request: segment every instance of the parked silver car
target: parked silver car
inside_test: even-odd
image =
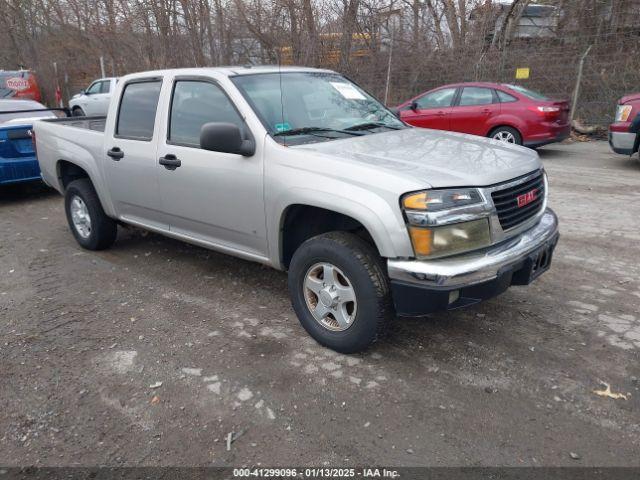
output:
[[[107,114],[111,97],[114,91],[118,79],[114,77],[102,78],[94,81],[88,88],[73,96],[69,102],[69,108],[73,116],[103,116]]]
[[[409,127],[362,89],[334,71],[299,68],[239,67],[166,70],[127,75],[119,82],[106,119],[64,119],[38,122],[35,127],[39,160],[44,180],[65,195],[65,208],[70,229],[81,247],[94,250],[107,248],[115,242],[118,222],[134,225],[192,243],[288,271],[290,298],[302,326],[320,343],[343,353],[366,349],[386,328],[395,314],[412,315],[467,306],[499,294],[512,285],[526,285],[548,270],[559,233],[557,217],[547,206],[547,178],[535,150],[475,136]]]

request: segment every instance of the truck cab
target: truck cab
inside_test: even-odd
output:
[[[69,109],[73,116],[105,116],[109,107],[111,97],[114,91],[118,79],[114,77],[101,78],[94,81],[85,89],[82,90],[71,98],[69,102]]]

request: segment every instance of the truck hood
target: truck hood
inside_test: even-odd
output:
[[[306,150],[351,164],[355,167],[369,167],[382,173],[381,170],[389,175],[377,175],[380,182],[387,181],[389,176],[402,177],[417,188],[428,188],[474,186],[485,186],[503,182],[528,173],[541,167],[541,163],[536,152],[527,148],[508,144],[487,138],[445,131],[415,128],[408,128],[401,130],[361,136],[352,138],[303,145],[292,148]],[[363,174],[362,168],[342,169],[341,176],[348,176],[348,172],[352,170],[354,178]],[[369,180],[374,181],[376,177],[369,176]]]
[[[621,105],[625,104],[629,102],[640,100],[640,93],[633,93],[635,94],[631,94],[621,97],[618,102]]]

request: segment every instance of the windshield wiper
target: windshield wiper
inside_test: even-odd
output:
[[[391,129],[396,130],[403,128],[404,127],[398,126],[390,125],[383,122],[367,122],[365,123],[357,124],[346,128],[345,130],[350,131],[369,130],[375,128],[382,127]]]
[[[302,127],[300,128],[291,129],[278,132],[275,133],[274,136],[292,136],[325,132],[332,133],[342,133],[350,135],[364,135],[361,133],[353,131],[336,129],[321,127]]]

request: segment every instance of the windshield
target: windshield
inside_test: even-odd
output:
[[[509,88],[526,96],[531,99],[545,101],[550,100],[546,96],[537,92],[528,89],[521,86],[513,85],[505,85]]]
[[[232,80],[259,116],[264,126],[276,140],[289,144],[296,144],[323,141],[381,132],[395,129],[404,128],[404,124],[385,107],[362,89],[338,74],[319,72],[287,72],[283,73],[255,74],[235,76]]]

